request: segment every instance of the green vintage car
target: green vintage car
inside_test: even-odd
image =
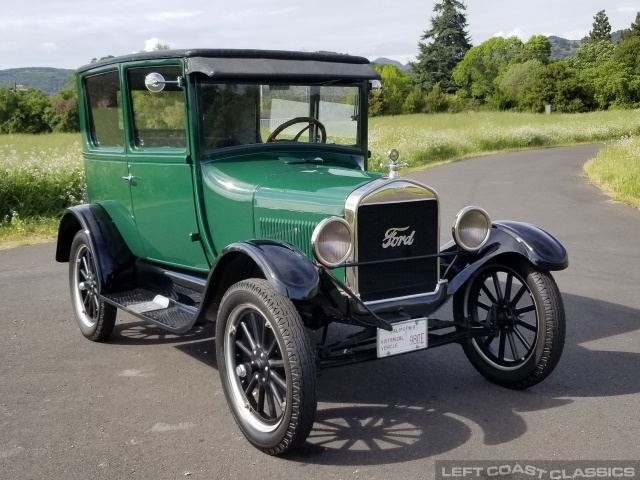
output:
[[[550,272],[568,267],[567,252],[554,237],[533,225],[511,221],[493,222],[482,208],[469,206],[451,220],[453,240],[440,248],[440,200],[434,189],[399,175],[398,152],[391,149],[387,175],[368,171],[367,115],[369,91],[381,78],[365,58],[339,54],[276,51],[195,49],[152,52],[113,58],[80,68],[76,73],[89,203],[68,209],[60,223],[56,260],[69,263],[71,302],[81,333],[92,341],[106,341],[113,330],[118,308],[178,335],[207,322],[216,322],[216,354],[222,386],[234,418],[249,442],[268,454],[281,454],[303,443],[312,429],[316,407],[316,374],[323,369],[407,353],[459,342],[472,364],[485,378],[509,388],[526,388],[548,377],[560,359],[566,325],[561,297]],[[453,303],[453,320],[438,320],[433,314],[450,299]]]

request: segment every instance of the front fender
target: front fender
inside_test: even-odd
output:
[[[135,258],[129,249],[111,218],[104,208],[98,204],[83,204],[67,209],[60,222],[57,242],[55,259],[59,262],[68,262],[70,257],[70,250],[73,239],[78,231],[83,230],[87,233],[92,251],[96,259],[98,274],[104,291],[108,291],[115,282],[116,277],[133,265]]]
[[[487,244],[478,252],[461,254],[450,264],[443,263],[443,268],[449,269],[446,278],[449,282],[449,294],[453,294],[483,265],[502,256],[516,255],[525,258],[540,269],[555,271],[567,268],[569,263],[567,251],[560,242],[547,232],[537,226],[527,223],[508,221],[493,222],[492,230]],[[459,249],[453,241],[443,247],[442,252],[452,252]]]

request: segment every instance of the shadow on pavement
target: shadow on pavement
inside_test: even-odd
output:
[[[616,342],[607,338],[630,333],[640,329],[640,310],[579,296],[563,294],[568,322],[564,354],[556,371],[542,383],[525,391],[513,391],[491,384],[474,371],[458,345],[452,345],[426,352],[325,371],[318,380],[318,399],[320,404],[309,440],[298,450],[283,459],[301,463],[336,465],[370,465],[394,463],[439,455],[461,446],[475,433],[482,436],[486,445],[499,445],[527,434],[527,425],[521,413],[543,412],[572,403],[574,398],[615,396],[640,393],[640,377],[638,373],[640,353],[615,351]],[[122,344],[168,343],[207,365],[217,368],[215,357],[215,325],[209,324],[186,337],[165,334],[158,328],[138,323],[118,326],[114,342]]]

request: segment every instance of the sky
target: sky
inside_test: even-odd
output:
[[[174,48],[248,48],[315,51],[323,50],[364,56],[372,60],[378,57],[387,57],[404,63],[415,58],[421,34],[430,26],[435,0],[370,0],[366,1],[332,0],[303,1],[276,0],[0,0],[0,69],[23,67],[53,67],[74,69],[106,55],[124,55],[150,48],[158,41]],[[581,39],[591,30],[594,15],[604,8],[614,31],[629,27],[640,8],[637,0],[466,0],[468,29],[473,44],[477,45],[491,37],[515,35],[526,41],[533,34],[554,35],[570,39]]]

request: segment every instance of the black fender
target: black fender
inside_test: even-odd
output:
[[[569,263],[567,251],[560,242],[547,232],[532,224],[510,221],[493,222],[489,239],[484,247],[474,253],[463,253],[450,264],[442,263],[441,268],[449,269],[446,278],[449,282],[448,294],[453,294],[481,267],[488,262],[501,256],[512,255],[522,256],[538,268],[549,271],[555,271],[567,268]],[[453,241],[443,247],[442,252],[453,252],[460,249]]]
[[[317,295],[320,285],[320,276],[318,268],[312,263],[308,257],[292,244],[265,239],[233,243],[229,245],[220,252],[209,274],[206,284],[203,301],[198,315],[203,314],[210,320],[214,320],[220,300],[228,288],[238,281],[256,276],[256,268],[278,293],[293,300],[307,300]]]
[[[57,242],[55,259],[59,262],[68,262],[70,257],[70,249],[74,237],[78,231],[84,230],[88,236],[92,251],[96,259],[98,272],[103,291],[107,291],[115,284],[122,286],[121,274],[132,267],[136,258],[129,249],[113,221],[104,208],[98,204],[82,204],[66,210],[60,222]],[[113,281],[118,277],[118,282]]]

